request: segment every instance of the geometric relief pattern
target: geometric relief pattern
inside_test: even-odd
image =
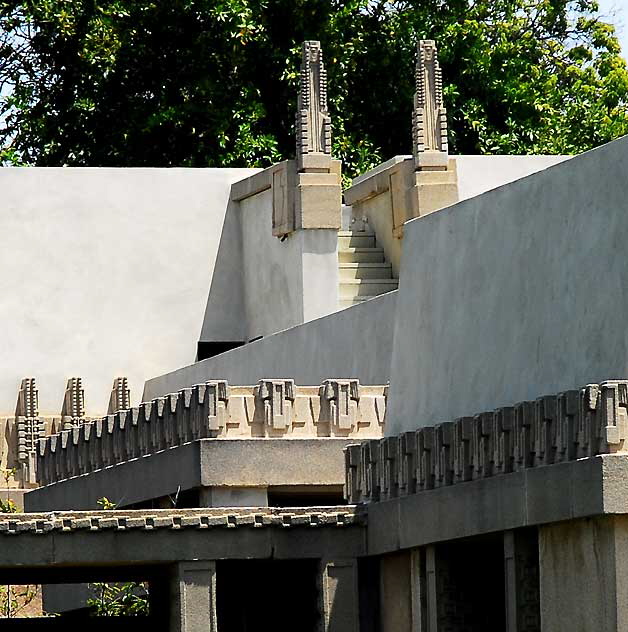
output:
[[[345,450],[346,495],[349,503],[369,502],[532,468],[600,455],[628,451],[628,381],[614,380],[548,396],[472,416],[421,428],[395,436],[348,446]]]

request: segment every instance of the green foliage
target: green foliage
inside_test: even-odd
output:
[[[147,587],[143,583],[127,582],[125,583],[94,583],[89,585],[96,596],[87,600],[86,605],[91,609],[93,616],[143,616],[148,615]]]
[[[98,506],[102,508],[100,509],[107,510],[115,510],[118,504],[111,501],[106,497],[102,497],[96,501]]]
[[[144,583],[132,582],[120,582],[116,583],[91,583],[90,587],[94,595],[85,602],[94,616],[141,616],[148,615],[149,610],[148,591],[148,585]],[[101,497],[96,503],[104,510],[115,510],[118,505],[105,497]]]
[[[12,499],[8,498],[4,500],[0,498],[0,513],[18,513],[19,511],[18,507]]]
[[[0,498],[0,513],[18,513],[19,509],[16,504],[9,496],[9,492],[7,492],[7,498],[5,499]],[[14,476],[16,472],[16,468],[3,468],[2,471],[2,476],[4,480],[6,489],[10,487],[10,481]]]
[[[343,159],[349,174],[363,171],[383,158],[410,151],[410,113],[412,105],[414,50],[419,37],[438,40],[453,153],[576,153],[628,133],[628,73],[612,26],[601,20],[596,0],[171,0],[162,3],[155,0],[0,0],[0,22],[5,34],[0,43],[0,86],[13,86],[0,109],[5,162],[47,165],[156,166],[263,166],[294,154],[293,128],[300,42],[305,39],[321,39],[328,69],[330,105],[334,126],[334,155]]]

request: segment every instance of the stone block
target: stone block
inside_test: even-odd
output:
[[[329,173],[332,168],[332,161],[336,163],[341,161],[333,161],[331,155],[329,154],[310,152],[301,156],[300,170],[307,172],[314,172]]]
[[[290,233],[295,230],[295,190],[297,183],[297,169],[295,161],[289,160],[277,164],[270,168],[271,172],[271,181],[273,205],[272,222],[272,235],[279,237]]]
[[[341,230],[341,204],[342,192],[339,177],[333,173],[299,173],[295,196],[295,229],[330,229]]]

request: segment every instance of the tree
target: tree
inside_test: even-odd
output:
[[[168,0],[0,0],[0,18],[5,26],[5,39],[0,44],[0,81],[13,88],[3,104],[5,126],[1,133],[6,158],[40,165],[141,166],[263,166],[294,154],[293,128],[300,40],[321,39],[328,70],[330,105],[334,127],[334,154],[343,159],[350,174],[362,171],[383,158],[409,151],[415,45],[420,37],[438,40],[453,153],[577,153],[628,133],[628,73],[612,26],[601,19],[596,0]]]

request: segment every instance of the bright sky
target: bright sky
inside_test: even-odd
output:
[[[616,26],[618,35],[622,46],[622,50],[624,57],[628,57],[628,0],[599,0],[600,11],[604,17],[608,18],[608,21]]]

